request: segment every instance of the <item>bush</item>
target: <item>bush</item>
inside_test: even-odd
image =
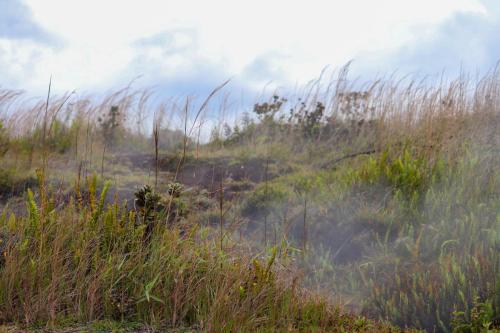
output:
[[[352,182],[362,182],[373,185],[378,183],[390,187],[396,197],[400,197],[409,204],[409,207],[415,208],[423,201],[423,195],[429,187],[432,182],[438,181],[445,166],[441,161],[432,166],[425,157],[412,153],[409,147],[404,147],[401,153],[392,156],[389,149],[385,149],[378,157],[370,157],[368,161],[363,165],[359,171],[351,172],[350,177]]]

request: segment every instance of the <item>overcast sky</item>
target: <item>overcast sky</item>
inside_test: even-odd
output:
[[[306,1],[284,0],[214,0],[210,1],[198,0],[0,0],[0,87],[23,89],[34,93],[45,92],[50,75],[54,78],[54,88],[59,91],[73,90],[91,92],[124,86],[135,77],[142,76],[134,83],[140,86],[155,86],[167,94],[202,93],[230,77],[234,77],[232,85],[243,92],[261,89],[270,82],[281,87],[304,83],[317,76],[325,66],[338,67],[354,59],[353,69],[357,76],[388,72],[434,74],[443,71],[456,72],[461,66],[468,71],[484,71],[493,67],[500,57],[500,0],[310,0]]]

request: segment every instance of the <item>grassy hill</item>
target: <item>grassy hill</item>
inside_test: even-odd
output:
[[[287,331],[390,332],[411,327],[431,332],[493,332],[500,324],[500,199],[499,194],[500,136],[500,81],[497,71],[475,83],[462,78],[437,86],[412,82],[377,81],[362,85],[350,83],[342,71],[338,79],[325,85],[315,82],[298,97],[271,96],[270,100],[260,101],[230,124],[222,118],[211,130],[210,141],[201,140],[202,125],[215,107],[209,97],[199,108],[172,108],[155,114],[150,130],[132,127],[137,95],[115,94],[101,102],[73,100],[70,107],[63,96],[47,104],[3,114],[0,141],[3,147],[0,185],[2,208],[0,232],[4,255],[0,263],[0,323],[42,327],[78,327],[107,320],[165,329],[186,327],[203,331]],[[179,109],[187,122],[176,131],[164,120]],[[19,105],[6,89],[0,106]]]

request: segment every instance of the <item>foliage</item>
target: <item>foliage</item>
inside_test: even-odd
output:
[[[464,165],[442,172],[439,182],[430,184],[427,190],[421,193],[422,199],[420,208],[416,212],[420,225],[403,224],[400,230],[400,237],[393,243],[383,244],[380,257],[368,258],[367,264],[361,272],[363,281],[370,296],[365,304],[367,312],[374,311],[402,325],[409,322],[418,327],[447,332],[451,326],[453,310],[468,313],[473,307],[478,298],[483,303],[493,302],[496,296],[496,284],[500,275],[500,264],[498,254],[500,223],[498,215],[498,195],[493,191],[486,191],[481,175],[494,166],[487,158],[473,163],[474,157],[464,155]],[[498,178],[490,178],[488,187],[498,183]]]
[[[50,130],[51,130],[47,139],[46,140],[46,144],[49,150],[62,154],[69,151],[73,143],[74,133],[74,127],[70,127],[65,123],[57,119],[55,119],[51,125]]]
[[[63,200],[57,203],[44,187],[27,195],[29,212],[10,217],[2,213],[0,237],[16,254],[4,256],[7,273],[0,272],[0,314],[19,321],[47,323],[68,315],[80,322],[98,319],[131,320],[168,326],[197,325],[208,331],[302,330],[325,331],[333,327],[323,324],[334,311],[326,302],[313,300],[286,278],[294,268],[280,266],[285,262],[299,263],[309,287],[322,291],[370,317],[435,332],[496,330],[500,306],[499,257],[500,241],[498,131],[500,102],[498,70],[490,75],[473,84],[462,78],[435,87],[415,82],[378,80],[365,85],[348,81],[343,74],[322,89],[320,80],[309,85],[301,98],[272,96],[268,101],[256,103],[239,123],[230,126],[221,121],[215,124],[211,144],[186,139],[186,160],[178,175],[190,190],[160,181],[155,189],[140,189],[134,211],[114,202],[107,206],[98,193],[97,181],[91,179],[85,194],[74,199],[61,188]],[[122,121],[135,112],[134,96],[108,97],[102,105],[93,106],[89,101],[75,101],[75,110],[84,115],[74,127],[74,118],[63,119],[46,138],[55,159],[49,163],[57,171],[78,169],[78,176],[95,172],[97,151],[104,176],[109,161],[109,174],[117,181],[134,179],[119,191],[133,197],[133,189],[147,181],[150,168],[150,136],[132,132]],[[7,184],[21,173],[16,169],[25,158],[40,155],[40,127],[37,122],[26,124],[15,119],[37,119],[40,109],[33,108],[34,117],[9,118],[7,123],[19,125],[19,140],[11,135],[9,155],[0,162],[11,163]],[[277,254],[254,256],[263,249],[258,240],[263,227],[266,242],[268,224],[273,222],[275,241],[291,247],[277,248]],[[94,135],[121,138],[107,160],[100,140],[95,140]],[[120,105],[120,111],[100,121],[94,122],[96,113],[109,110],[109,105]],[[166,147],[178,147],[177,137],[184,139],[183,130],[165,135]],[[170,178],[176,164],[161,160],[160,175]],[[169,112],[182,111],[189,128],[192,103],[187,102],[184,109],[174,105]],[[295,250],[301,239],[308,240],[308,253],[297,259]],[[226,221],[218,231],[199,227],[207,221]],[[270,174],[260,161],[271,159],[276,167]],[[192,126],[201,134],[204,114]],[[74,158],[67,149],[68,137],[75,143]],[[128,159],[132,147],[141,147],[140,153]],[[224,185],[224,196],[217,196],[219,179]],[[366,331],[367,319],[355,319]],[[61,179],[54,177],[47,182],[48,187]],[[63,150],[49,142],[60,140]],[[232,242],[239,234],[239,245]],[[343,331],[356,330],[351,325]]]
[[[181,196],[183,188],[181,184],[177,183],[169,183],[167,186],[167,190],[168,196],[163,196],[148,185],[144,186],[134,193],[135,198],[134,202],[134,206],[136,210],[139,224],[142,224],[146,226],[145,238],[149,240],[156,226],[160,221],[164,220],[168,226],[178,222],[187,216],[188,212],[186,201]]]
[[[319,134],[322,127],[322,119],[324,115],[325,111],[325,105],[321,102],[317,102],[313,110],[309,110],[305,102],[301,102],[300,106],[297,110],[293,108],[290,111],[290,121],[292,121],[294,117],[298,125],[297,126],[306,138],[317,138]]]
[[[159,128],[159,149],[166,151],[174,151],[181,148],[184,140],[184,133],[179,130],[172,130],[168,128]]]
[[[242,208],[242,214],[245,216],[250,216],[254,217],[263,216],[278,208],[279,206],[284,204],[288,197],[290,192],[286,187],[281,184],[276,183],[272,183],[267,185],[262,184],[255,189],[246,199]]]
[[[184,188],[183,185],[177,182],[172,182],[174,183],[169,183],[167,186],[167,191],[169,195],[175,198],[179,198],[182,193]]]
[[[217,245],[194,224],[182,238],[177,228],[157,227],[148,247],[143,246],[144,226],[134,223],[134,211],[130,211],[115,202],[103,207],[107,184],[98,200],[95,196],[79,209],[74,199],[61,210],[56,210],[42,199],[39,204],[30,190],[28,198],[29,218],[20,216],[2,217],[0,221],[0,232],[7,235],[4,253],[4,264],[0,268],[0,324],[15,323],[31,327],[40,325],[53,327],[63,323],[76,325],[98,319],[142,323],[159,328],[195,326],[202,330],[219,332],[284,330],[291,331],[324,331],[389,332],[394,330],[389,326],[375,323],[340,312],[323,301],[304,294],[295,283],[282,278],[275,265],[278,258],[276,249],[264,261],[220,252]],[[152,193],[150,189],[144,188],[139,198]]]
[[[9,148],[9,136],[5,127],[4,126],[2,121],[0,119],[0,158],[4,156],[7,152]]]
[[[21,175],[16,170],[12,169],[6,169],[0,168],[0,198],[4,196],[4,194],[14,195],[22,193],[26,187],[36,185],[36,180],[31,174]]]
[[[98,118],[98,122],[100,125],[104,141],[110,148],[114,147],[117,142],[119,134],[120,127],[122,126],[123,120],[123,115],[120,111],[118,106],[113,106],[109,109],[108,113]]]
[[[489,302],[482,303],[475,299],[474,306],[471,310],[469,322],[466,318],[466,313],[462,311],[455,312],[452,324],[453,333],[495,333],[500,332],[500,326],[497,326],[497,330],[493,326],[495,320],[499,321],[494,311],[493,305]]]
[[[378,157],[371,157],[361,169],[351,174],[351,179],[354,181],[360,180],[369,184],[381,183],[392,188],[395,195],[400,197],[408,202],[413,207],[419,204],[423,198],[422,194],[427,190],[431,182],[439,178],[439,174],[443,168],[442,164],[437,164],[436,167],[432,168],[425,157],[416,155],[411,152],[409,147],[405,146],[400,154],[393,156],[388,148],[383,151]]]
[[[258,103],[255,104],[253,110],[261,119],[264,122],[268,123],[274,120],[276,114],[280,111],[282,107],[287,101],[285,98],[281,98],[277,95],[273,95],[270,102]]]
[[[146,185],[134,193],[135,198],[134,205],[142,217],[142,222],[151,222],[155,219],[155,215],[160,212],[164,210],[165,208],[161,201],[161,196],[157,193],[148,185]]]

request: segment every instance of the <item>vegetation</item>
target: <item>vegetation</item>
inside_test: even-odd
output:
[[[364,85],[347,81],[347,69],[341,70],[335,82],[313,82],[300,97],[272,95],[268,101],[259,101],[232,126],[222,119],[212,129],[209,142],[203,142],[202,127],[213,102],[209,99],[225,85],[215,89],[208,99],[198,105],[191,100],[183,106],[170,105],[169,112],[181,111],[181,131],[165,118],[167,106],[154,106],[146,100],[151,95],[121,91],[98,102],[60,99],[11,114],[5,112],[0,139],[4,147],[0,184],[14,184],[39,168],[38,183],[31,182],[22,202],[28,202],[27,211],[18,204],[23,191],[13,192],[4,200],[0,228],[4,257],[0,263],[0,322],[30,326],[80,326],[91,322],[138,323],[158,328],[189,327],[205,331],[395,331],[385,320],[402,329],[414,328],[432,332],[494,332],[500,330],[500,153],[500,76],[495,71],[474,84],[463,77],[438,86],[380,80]],[[144,129],[147,109],[155,111],[152,136]],[[0,110],[10,110],[17,97],[0,100]],[[27,128],[27,119],[43,119]]]
[[[100,195],[96,197],[95,181],[89,179],[88,202],[78,202],[78,193],[61,209],[55,208],[55,201],[42,182],[38,203],[30,189],[27,198],[28,215],[22,216],[3,213],[0,220],[2,259],[0,263],[0,323],[14,322],[32,327],[43,326],[74,325],[103,319],[146,324],[156,328],[175,327],[196,327],[202,330],[216,332],[286,330],[309,331],[393,331],[390,326],[370,322],[362,318],[344,314],[321,299],[309,296],[299,287],[294,279],[284,279],[276,266],[278,259],[276,247],[262,260],[230,251],[221,252],[208,231],[195,224],[186,225],[182,237],[178,226],[167,228],[159,217],[146,245],[145,238],[149,225],[155,222],[154,216],[141,211],[142,217],[115,202],[105,205],[109,183],[105,183]],[[149,187],[137,192],[138,198],[147,197],[148,202],[156,200]],[[227,242],[224,247],[235,246]],[[160,208],[159,215],[166,212]]]
[[[9,138],[8,134],[4,128],[4,126],[2,122],[0,120],[0,148],[1,146],[0,153],[0,157],[3,157],[6,153],[8,151],[9,145]]]

